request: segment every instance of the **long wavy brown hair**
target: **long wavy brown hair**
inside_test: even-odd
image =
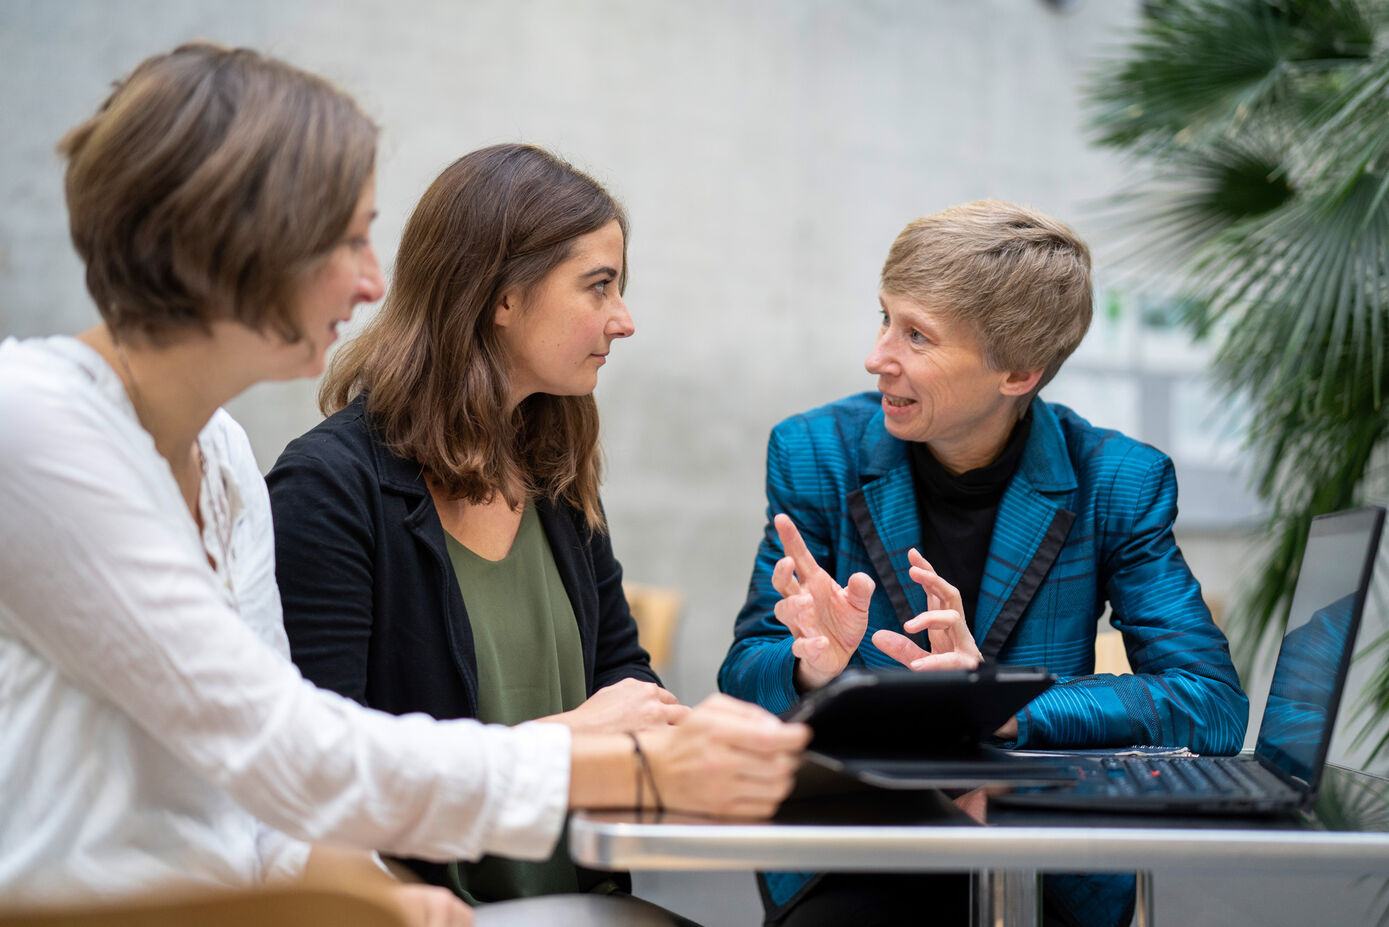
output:
[[[385,303],[363,332],[336,352],[320,388],[319,406],[329,416],[363,394],[370,423],[391,451],[420,463],[438,491],[470,503],[484,503],[499,491],[513,507],[538,496],[582,510],[591,529],[605,530],[598,494],[601,471],[598,413],[594,397],[533,394],[508,414],[509,374],[494,311],[505,291],[529,292],[569,255],[575,239],[617,220],[624,235],[624,260],[619,289],[625,289],[627,220],[623,209],[600,184],[544,149],[507,143],[475,151],[454,162],[431,184],[406,224]]]

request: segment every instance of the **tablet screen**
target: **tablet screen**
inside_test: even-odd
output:
[[[811,749],[838,756],[910,757],[952,752],[978,744],[1055,681],[1055,676],[1039,668],[988,665],[972,670],[917,673],[906,670],[872,671],[852,668],[822,688],[809,694],[783,715],[788,720],[807,722],[814,732]]]

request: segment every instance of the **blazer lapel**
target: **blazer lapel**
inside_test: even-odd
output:
[[[1076,515],[1065,507],[1077,485],[1058,420],[1043,401],[1034,401],[1032,430],[1018,470],[1000,502],[983,576],[974,628],[983,658],[994,661],[1038,590],[1063,547]]]
[[[382,487],[400,495],[408,507],[404,520],[404,527],[428,554],[435,566],[439,580],[443,585],[441,598],[444,608],[443,618],[453,660],[464,680],[468,693],[470,712],[475,715],[478,684],[476,653],[464,602],[448,553],[443,529],[419,463],[395,455],[379,441],[372,441],[377,460],[377,469]]]
[[[869,425],[860,446],[860,470],[862,485],[849,493],[847,501],[851,516],[899,625],[927,608],[925,592],[910,578],[907,550],[921,545],[921,529],[914,486],[904,442],[889,435],[883,426],[882,412],[878,412]],[[912,635],[919,643],[925,635]]]
[[[584,544],[574,521],[563,508],[541,498],[535,502],[538,517],[549,542],[552,557],[573,608],[580,638],[585,675],[586,691],[592,691],[595,671],[599,607],[592,567],[585,555]]]

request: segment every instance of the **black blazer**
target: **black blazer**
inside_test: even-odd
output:
[[[293,659],[311,681],[375,708],[397,714],[419,711],[443,720],[477,715],[477,665],[468,616],[446,549],[444,533],[418,463],[399,457],[375,440],[360,399],[289,444],[267,477],[275,522],[277,575]],[[536,508],[577,619],[588,694],[627,677],[658,683],[621,589],[622,572],[606,534],[590,532],[582,514],[570,506],[541,501]]]
[[[418,463],[397,456],[378,441],[366,418],[362,398],[290,443],[267,476],[275,524],[277,576],[292,657],[307,679],[371,707],[395,714],[422,712],[441,719],[477,716],[477,669],[475,649],[465,605],[447,553],[444,533]],[[577,619],[588,693],[628,677],[660,684],[642,647],[621,586],[622,571],[606,534],[590,532],[580,511],[540,500],[536,508]],[[430,883],[449,886],[447,865],[419,860],[402,860]],[[599,873],[579,868],[580,886],[587,889],[611,877],[620,889],[631,890],[627,874]]]

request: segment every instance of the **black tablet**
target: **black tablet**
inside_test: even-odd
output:
[[[788,720],[808,723],[814,733],[812,749],[834,752],[880,750],[890,753],[947,753],[980,743],[1018,711],[1055,682],[1056,677],[1042,668],[989,665],[972,670],[926,672],[850,669],[821,688],[810,693],[783,715]]]
[[[1056,781],[1068,777],[1052,764],[1020,761],[1009,753],[984,743],[1005,721],[1055,682],[1056,676],[1041,668],[986,665],[973,670],[918,673],[907,670],[850,670],[807,696],[782,715],[788,720],[806,722],[814,732],[807,754],[808,762],[872,785],[889,788],[968,787],[982,784]]]

